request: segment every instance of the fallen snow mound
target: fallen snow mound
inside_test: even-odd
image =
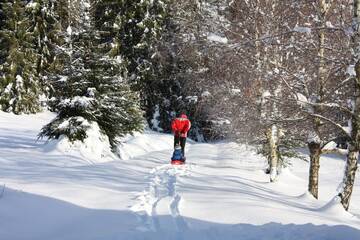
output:
[[[53,140],[48,141],[44,147],[45,152],[50,152],[55,150],[60,151],[64,153],[71,153],[69,152],[79,153],[87,162],[92,163],[101,163],[111,161],[115,159],[115,157],[110,149],[110,145],[108,137],[101,133],[100,129],[97,123],[93,122],[90,126],[87,132],[87,138],[83,142],[81,141],[70,142],[65,136],[61,136],[59,139]]]
[[[157,151],[168,150],[173,148],[173,139],[172,135],[168,134],[163,134],[151,131],[152,130],[146,130],[142,133],[137,132],[132,135],[128,135],[120,140],[120,145],[118,150],[121,159],[125,160],[139,156],[144,155],[148,153]]]

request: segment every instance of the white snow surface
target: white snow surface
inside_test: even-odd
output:
[[[347,68],[346,73],[347,73],[351,76],[356,76],[355,66],[353,65],[349,65]]]
[[[26,6],[26,8],[37,8],[39,3],[35,3],[32,1],[30,1]]]
[[[322,149],[325,150],[332,150],[337,148],[337,143],[333,141],[328,142]]]
[[[343,159],[330,155],[323,157],[320,172],[319,201],[306,194],[309,163],[301,160],[294,160],[291,169],[284,169],[275,183],[269,183],[269,176],[264,173],[265,159],[255,153],[253,149],[247,146],[226,142],[199,144],[189,141],[187,147],[187,164],[183,166],[173,166],[168,163],[172,152],[172,136],[148,131],[127,137],[119,148],[123,151],[123,159],[117,159],[113,155],[103,156],[106,160],[93,158],[91,161],[75,147],[65,152],[60,140],[46,144],[44,140],[36,140],[39,129],[55,116],[47,112],[35,115],[16,115],[0,112],[0,239],[23,240],[33,239],[40,240],[75,240],[84,239],[89,240],[182,239],[186,240],[231,239],[287,240],[304,239],[309,240],[360,239],[360,210],[359,175],[356,181],[349,212],[344,211],[336,195],[336,188],[342,179]]]
[[[102,134],[98,125],[98,124],[93,122],[91,123],[81,117],[76,117],[82,121],[83,121],[83,125],[87,125],[90,127],[87,131],[88,136],[83,142],[79,141],[71,142],[65,137],[60,137],[59,140],[47,142],[43,147],[46,152],[51,152],[55,149],[60,152],[64,154],[70,153],[74,156],[78,156],[81,161],[80,166],[85,162],[95,164],[102,162],[112,161],[115,157],[110,149],[110,144],[109,140],[106,136]],[[66,121],[62,123],[63,127],[67,127],[68,122]],[[72,165],[71,162],[65,164],[69,164]]]
[[[267,90],[262,93],[262,98],[266,98],[271,96],[271,95],[270,91]]]
[[[67,27],[67,31],[68,35],[70,35],[71,37],[73,30],[72,32],[72,27],[70,25]]]
[[[76,96],[70,99],[65,99],[60,102],[61,105],[66,106],[70,106],[74,108],[75,106],[78,107],[86,108],[89,107],[94,100],[94,98],[92,97],[80,96]]]
[[[207,37],[207,40],[210,41],[219,43],[226,44],[228,43],[228,39],[225,37],[223,37],[213,33],[209,33]]]
[[[308,101],[307,97],[300,93],[296,93],[297,99],[299,100],[299,104],[303,106],[305,106],[308,102]]]
[[[241,94],[241,89],[236,88],[232,88],[231,90],[231,94],[233,95],[237,95]]]
[[[296,32],[303,33],[311,33],[312,31],[312,29],[308,27],[299,26],[295,26],[293,30]]]
[[[153,115],[153,119],[151,121],[153,129],[160,132],[164,130],[160,127],[160,123],[159,119],[160,115],[160,110],[159,105],[156,105]]]
[[[205,91],[200,95],[203,97],[207,97],[211,96],[211,93],[209,91]]]

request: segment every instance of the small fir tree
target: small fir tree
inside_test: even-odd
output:
[[[61,135],[65,135],[72,142],[78,140],[83,141],[87,136],[86,132],[91,127],[91,122],[96,120],[94,113],[96,109],[96,102],[94,97],[93,84],[87,79],[87,75],[91,70],[90,66],[91,44],[91,35],[92,29],[88,22],[83,21],[81,25],[74,27],[70,24],[62,34],[65,40],[63,44],[58,50],[58,54],[57,65],[62,66],[59,70],[62,74],[56,74],[52,77],[53,81],[53,85],[57,97],[54,103],[56,109],[58,113],[57,117],[43,128],[39,136],[42,137],[47,136],[49,139],[54,138],[58,139]],[[86,7],[85,10],[83,17],[88,16],[89,11]]]

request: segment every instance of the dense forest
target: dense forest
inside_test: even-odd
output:
[[[310,165],[309,191],[317,199],[320,161],[321,154],[330,153],[347,154],[347,164],[339,196],[345,209],[348,209],[356,172],[360,140],[359,128],[360,124],[360,67],[359,62],[360,46],[360,3],[351,0],[285,1],[255,0],[185,0],[181,1],[171,0],[2,0],[0,6],[0,110],[17,114],[34,114],[46,110],[55,112],[58,116],[44,126],[38,136],[53,139],[65,135],[70,141],[85,140],[89,129],[97,124],[102,134],[107,135],[114,153],[121,137],[148,127],[159,132],[170,132],[170,122],[178,113],[186,113],[192,122],[190,137],[197,141],[230,140],[257,146],[259,152],[268,157],[270,180],[274,181],[281,168],[292,163],[287,159],[298,156],[297,148],[308,148]]]

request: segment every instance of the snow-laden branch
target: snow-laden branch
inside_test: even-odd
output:
[[[281,103],[285,101],[283,100],[287,100],[284,102],[288,103],[288,101],[294,101],[298,103],[298,104],[302,106],[321,107],[328,108],[337,109],[350,115],[352,115],[354,114],[351,110],[336,103],[319,103],[308,101],[306,97],[303,95],[294,91],[291,92],[294,94],[294,98],[278,98],[274,96],[266,96],[266,99],[271,100],[275,100]]]
[[[316,117],[325,121],[331,124],[340,130],[345,134],[347,135],[345,136],[351,137],[351,136],[347,128],[345,128],[339,124],[329,118],[326,117],[322,115],[313,113],[309,113],[308,111],[304,111],[304,112],[313,117]]]
[[[333,139],[324,144],[323,145],[321,148],[321,154],[334,154],[345,155],[349,152],[348,151],[347,149],[342,149],[337,147],[338,144],[335,142],[337,138]]]
[[[321,150],[321,154],[333,154],[346,155],[348,154],[348,150],[346,149],[334,148],[332,149],[323,149]]]
[[[294,98],[285,98],[285,100],[292,101],[296,101],[299,105],[303,106],[320,107],[336,109],[345,113],[352,115],[354,114],[353,111],[337,103],[325,103],[327,102],[320,103],[312,102],[308,100],[305,96],[300,93],[296,92],[285,79],[281,78],[293,95]],[[274,96],[267,96],[266,98],[270,100],[277,100],[281,102],[284,98],[279,99]]]
[[[343,28],[339,27],[315,27],[311,28],[307,28],[310,29],[304,32],[299,31],[295,28],[287,31],[274,34],[271,35],[249,40],[242,42],[231,44],[229,44],[229,47],[235,49],[241,47],[250,43],[254,43],[264,41],[271,39],[282,37],[282,36],[297,33],[303,33],[307,34],[312,31],[328,30],[335,31],[341,31],[345,32],[345,30]],[[241,34],[234,32],[225,27],[224,28],[225,30],[230,32],[233,34],[240,36],[242,36]]]
[[[314,107],[321,107],[337,109],[350,115],[353,115],[353,112],[351,110],[336,103],[318,103],[312,102],[302,99],[301,100],[298,96],[297,98],[297,102],[303,105],[308,105]]]

